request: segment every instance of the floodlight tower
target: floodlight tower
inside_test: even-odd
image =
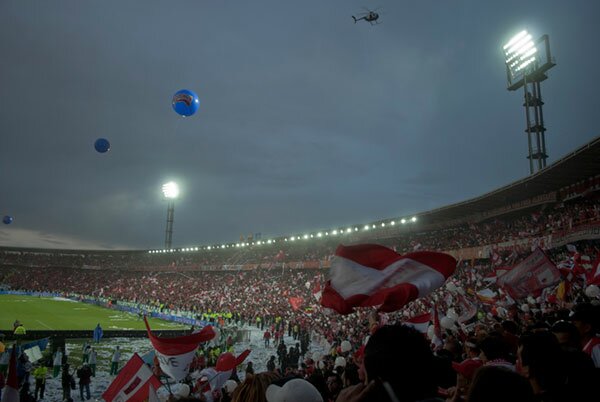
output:
[[[172,239],[174,216],[174,203],[179,194],[179,188],[177,183],[171,181],[163,185],[162,189],[164,196],[168,201],[167,218],[165,236],[165,249],[171,249],[172,243]]]
[[[514,91],[522,87],[524,88],[524,103],[527,127],[525,131],[528,137],[528,154],[530,174],[533,174],[536,170],[534,165],[537,165],[537,171],[545,168],[547,159],[544,120],[542,107],[544,103],[542,100],[540,83],[548,78],[545,72],[555,65],[551,56],[548,35],[544,35],[534,42],[531,35],[526,31],[522,31],[516,35],[503,47],[508,81],[508,90]]]

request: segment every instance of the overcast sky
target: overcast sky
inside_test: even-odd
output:
[[[523,28],[537,37],[548,33],[557,65],[542,86],[550,163],[600,134],[595,124],[600,106],[597,78],[600,1],[363,0],[305,0],[301,1],[191,0],[1,0],[0,11],[0,215],[13,215],[14,223],[0,227],[0,245],[69,248],[162,248],[167,208],[160,185],[174,179],[181,185],[181,197],[176,201],[173,246],[182,247],[239,240],[240,234],[284,235],[411,214],[473,197],[526,176],[529,172],[522,93],[507,91],[502,45]],[[171,108],[171,96],[182,87],[198,92],[201,110],[190,118],[181,118]],[[351,17],[364,7],[380,8],[382,25],[354,24]],[[113,148],[106,155],[95,152],[93,144],[98,136],[108,138]]]

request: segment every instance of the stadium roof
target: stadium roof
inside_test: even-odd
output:
[[[555,191],[589,178],[600,174],[600,136],[565,156],[536,173],[480,196],[464,201],[418,214],[420,221],[449,221],[483,213],[492,210],[504,207],[510,204],[528,199]]]

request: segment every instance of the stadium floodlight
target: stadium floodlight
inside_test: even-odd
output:
[[[293,236],[289,239],[292,241],[295,241],[295,236]]]
[[[391,220],[390,225],[394,226],[395,225],[395,221],[392,221]]]
[[[162,189],[163,195],[168,201],[167,220],[166,224],[165,239],[165,248],[170,249],[172,245],[172,239],[174,216],[174,203],[175,199],[179,196],[179,189],[178,184],[172,181],[167,183],[163,184]]]
[[[346,233],[351,233],[352,231],[352,229],[351,228],[347,228]]]
[[[369,225],[365,225],[364,228],[365,232],[366,230],[370,230],[368,229],[370,228]]]
[[[413,223],[417,221],[417,217],[415,216],[414,215],[411,219],[411,220]]]
[[[406,223],[406,219],[402,218],[401,220],[401,224],[405,224]]]
[[[308,239],[309,237],[306,233],[304,236],[303,234],[303,239]]]
[[[317,237],[320,237],[318,238],[322,237],[322,232],[318,232],[317,235]]]
[[[544,35],[536,40],[524,29],[509,40],[502,48],[504,57],[508,84],[507,89],[513,91],[523,87],[524,93],[524,103],[527,127],[525,131],[528,136],[528,152],[527,159],[529,159],[530,174],[535,173],[534,161],[537,161],[537,170],[545,169],[548,156],[546,151],[545,130],[542,107],[544,103],[541,96],[541,82],[547,79],[546,71],[555,65],[551,55],[548,35]]]
[[[385,227],[385,223],[382,222],[381,225],[381,227]]]
[[[512,76],[517,76],[536,60],[537,48],[534,43],[532,37],[525,29],[512,38],[503,48],[505,56],[505,62]]]
[[[179,189],[178,184],[172,181],[167,183],[166,183],[162,186],[162,190],[165,197],[166,198],[172,199],[176,199],[179,195]]]
[[[334,230],[330,233],[332,233],[332,235],[337,235],[338,231],[336,230]]]

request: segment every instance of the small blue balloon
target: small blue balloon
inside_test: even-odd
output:
[[[3,223],[7,225],[12,223],[14,219],[12,218],[14,217],[10,216],[7,215],[3,217]]]
[[[190,116],[196,113],[199,108],[199,104],[200,104],[198,96],[193,92],[186,89],[182,89],[174,94],[172,101],[172,106],[176,113],[183,116]]]
[[[96,151],[100,153],[105,153],[110,150],[110,143],[107,139],[103,138],[99,138],[95,141],[94,146]]]

